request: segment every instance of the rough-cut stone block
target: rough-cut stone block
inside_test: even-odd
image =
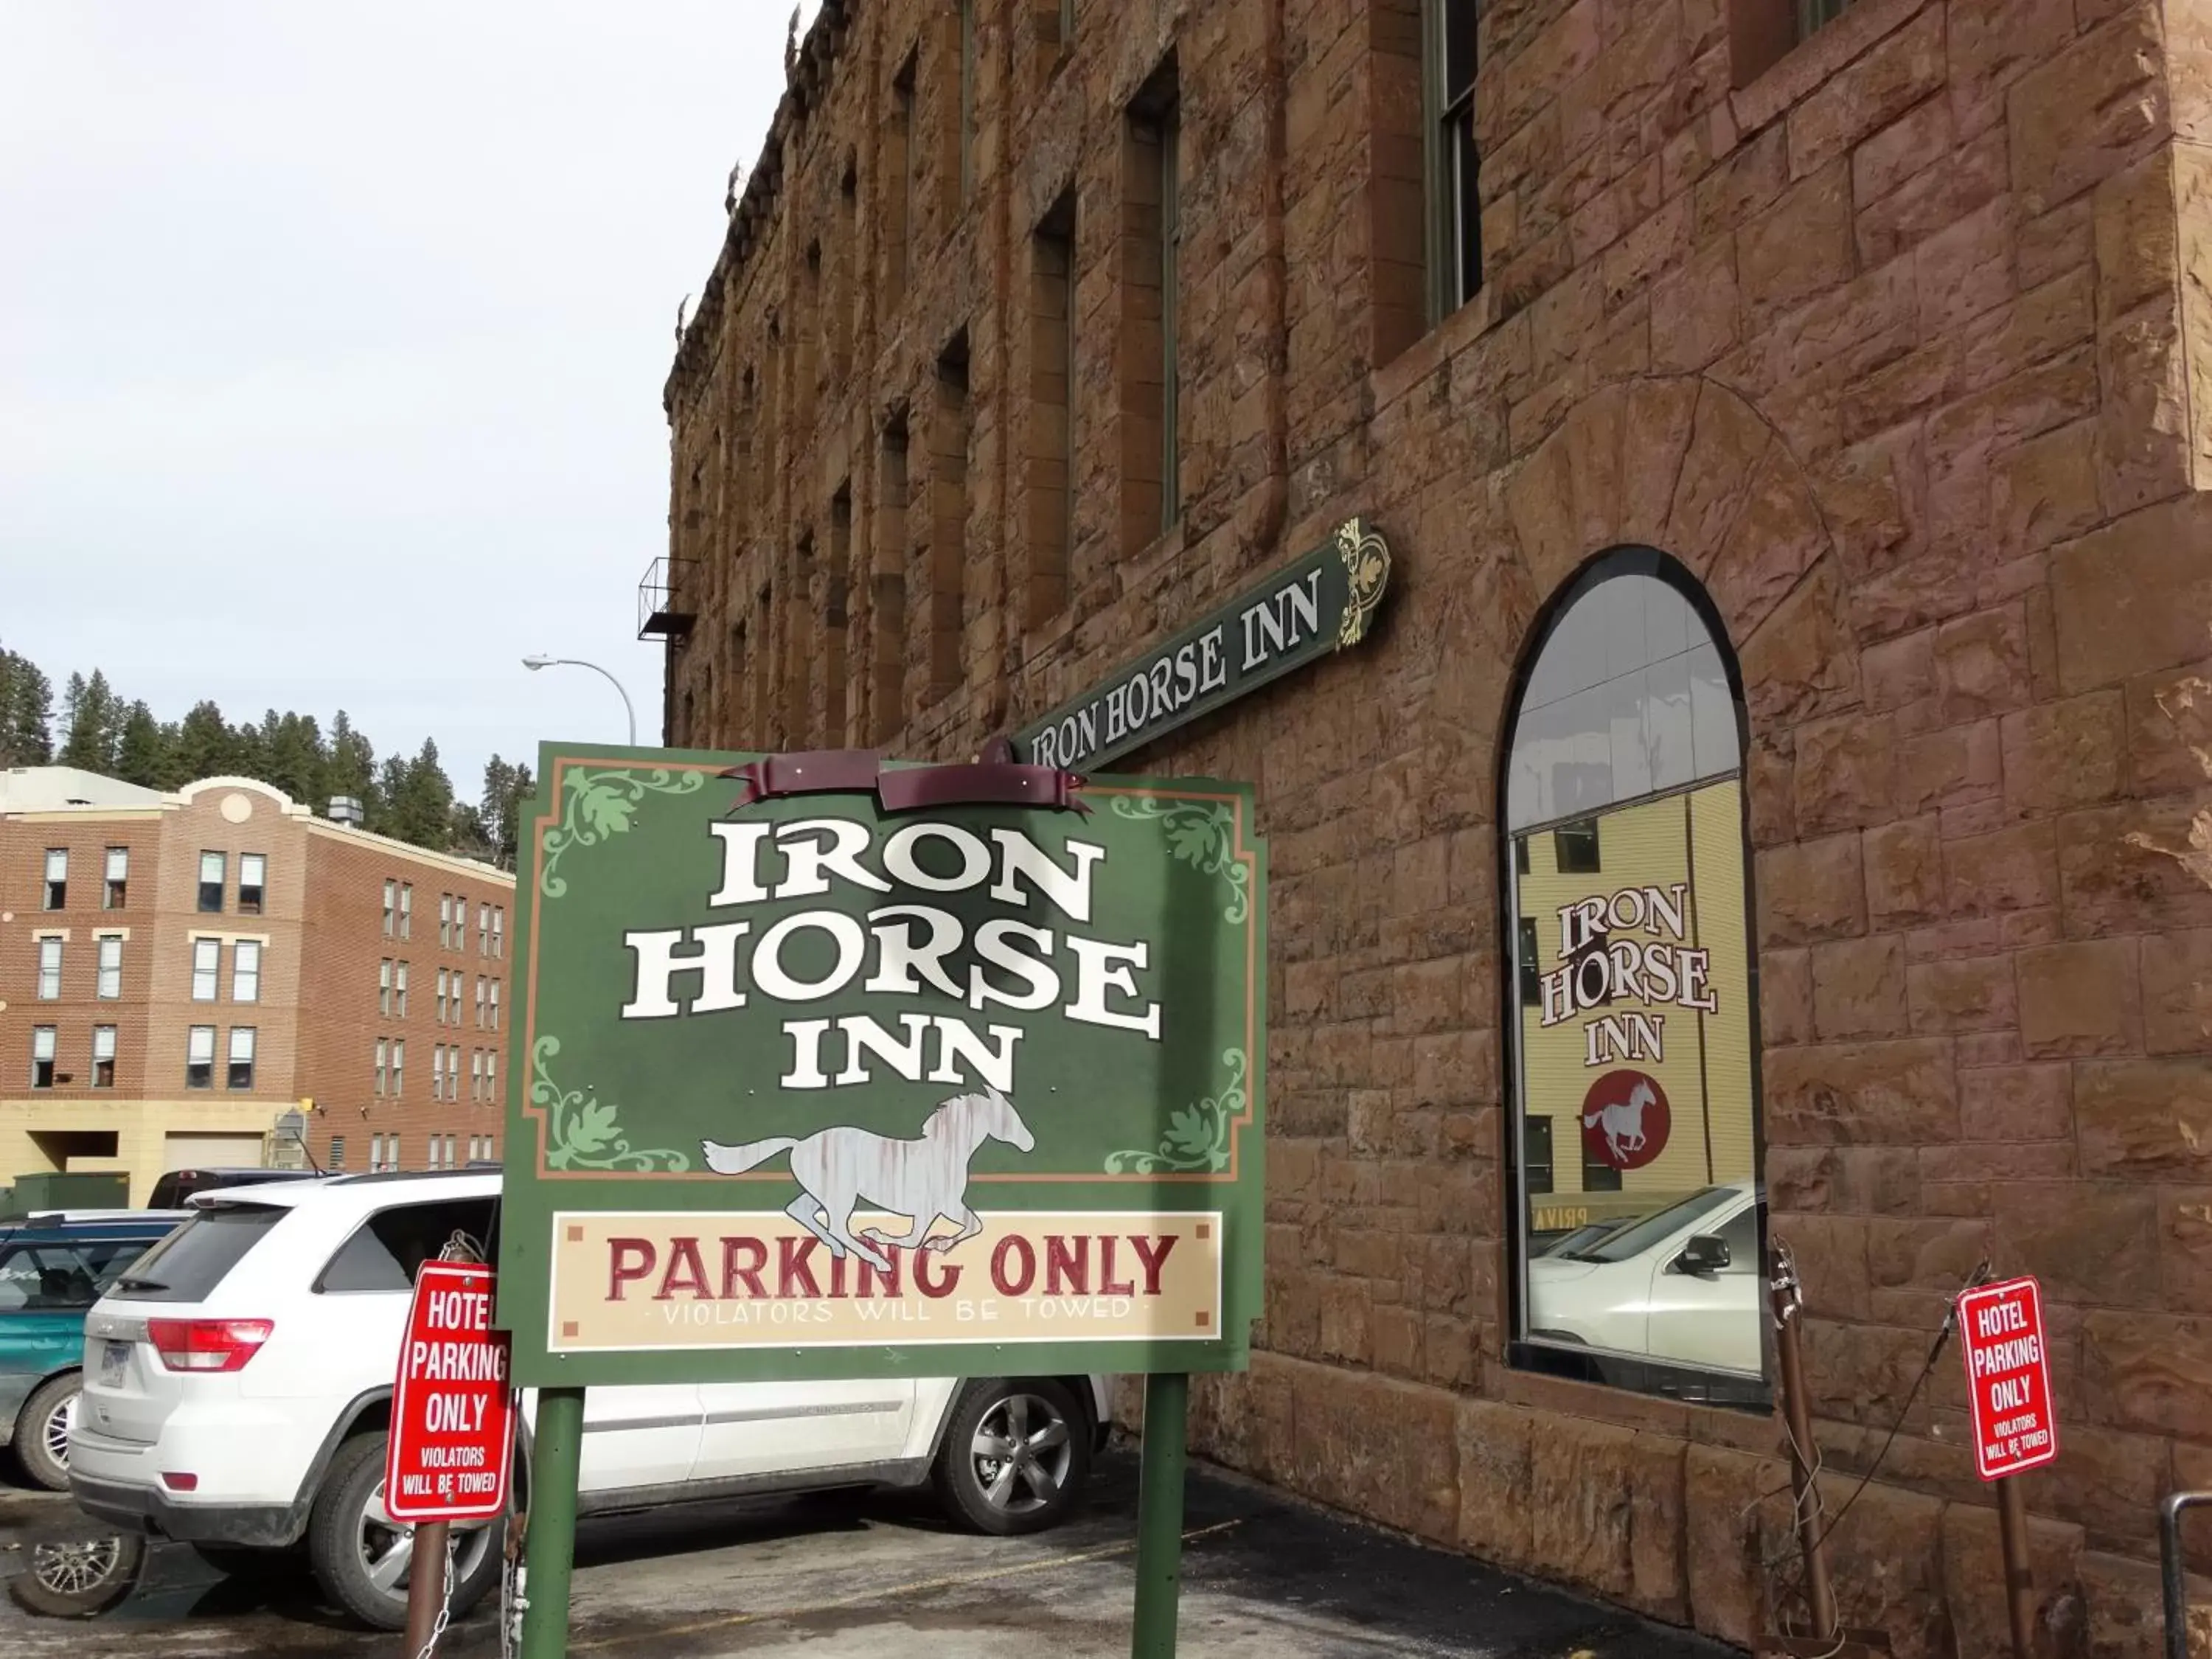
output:
[[[2018,1014],[2012,957],[2003,956],[1914,963],[1906,973],[1911,1030],[1918,1033],[2009,1030],[2015,1023]]]
[[[2172,1434],[2200,1442],[2212,1438],[2212,1395],[2202,1380],[2212,1371],[2212,1320],[2167,1316],[2152,1312],[2091,1310],[2082,1316],[2083,1366],[2091,1413],[2098,1421],[2118,1427]]]
[[[1635,1431],[1579,1419],[1547,1415],[1532,1441],[1527,1500],[1531,1512],[1531,1552],[1555,1577],[1613,1599],[1625,1599],[1633,1585],[1630,1477]]]
[[[2212,930],[2199,930],[2145,937],[2142,942],[2142,972],[2145,1048],[2153,1055],[2212,1052]]]
[[[1783,1467],[1775,1461],[1717,1446],[1692,1443],[1685,1456],[1687,1575],[1691,1616],[1699,1629],[1746,1647],[1764,1632],[1765,1599],[1760,1567],[1760,1536],[1755,1516],[1759,1496],[1783,1485]]]
[[[1859,835],[1846,834],[1767,849],[1759,854],[1756,869],[1761,945],[1781,945],[1859,935],[1865,931],[1866,902]]]
[[[1917,1144],[1953,1139],[1959,1133],[1958,1092],[1949,1042],[1937,1037],[1883,1042],[1771,1050],[1763,1059],[1770,1139],[1777,1144]]]
[[[1873,927],[1887,929],[1933,920],[1945,912],[1940,822],[1934,815],[1869,830],[1863,840],[1867,916]]]
[[[1459,1547],[1484,1560],[1512,1569],[1534,1565],[1531,1545],[1532,1512],[1529,1504],[1531,1448],[1536,1417],[1526,1408],[1491,1401],[1462,1398],[1456,1406],[1455,1431],[1460,1480],[1458,1522],[1455,1537]]]
[[[2122,787],[2126,755],[2124,695],[2117,688],[2056,703],[2046,703],[2007,714],[2002,724],[2007,807],[2024,816],[2094,804],[2118,794]]]
[[[2137,943],[2133,938],[2075,942],[2024,951],[2017,958],[2021,1040],[2030,1058],[2131,1053],[2142,1047],[2142,1018]]]
[[[2010,1651],[2009,1618],[1996,1509],[1954,1504],[1942,1516],[1943,1573],[1951,1624],[1959,1654],[1997,1654]],[[2029,1562],[2036,1601],[2035,1619],[2057,1652],[2077,1650],[2083,1621],[2078,1563],[2084,1540],[2081,1528],[2031,1516],[2028,1528]]]
[[[2212,616],[2212,563],[2202,553],[2212,542],[2212,496],[2192,495],[2136,511],[2111,525],[2052,550],[2051,570],[2061,683],[2069,694],[2120,682],[2136,674],[2196,661],[2204,656]]]
[[[1903,940],[1898,934],[1816,945],[1811,951],[1815,1026],[1821,1039],[1903,1036],[1907,1029],[1905,966]]]
[[[2157,15],[2147,7],[2133,6],[2025,76],[2011,88],[2008,108],[2013,181],[2030,214],[2041,213],[2117,172],[2132,158],[2134,149],[2165,119],[2165,96],[2160,77]]]
[[[2034,1274],[2044,1282],[2047,1296],[2059,1300],[2091,1302],[2109,1306],[2157,1307],[2160,1299],[2156,1196],[2149,1190],[2118,1182],[2088,1183],[2067,1181],[2000,1186],[1995,1188],[1998,1255],[2007,1271]]]
[[[2076,1066],[2075,1097],[2081,1160],[2086,1173],[2172,1178],[2199,1182],[2212,1181],[2212,1069],[2193,1060],[2087,1060]]]

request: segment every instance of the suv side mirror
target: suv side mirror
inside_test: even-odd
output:
[[[1694,1235],[1687,1240],[1683,1249],[1674,1263],[1676,1271],[1690,1274],[1706,1274],[1727,1268],[1731,1264],[1731,1252],[1726,1241],[1716,1235]]]

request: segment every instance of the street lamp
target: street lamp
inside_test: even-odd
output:
[[[580,659],[562,659],[538,653],[521,659],[523,666],[533,672],[556,665],[569,665],[587,668],[606,678],[613,685],[622,697],[629,724],[629,744],[632,748],[637,745],[635,711],[626,690],[613,674],[598,665]]]

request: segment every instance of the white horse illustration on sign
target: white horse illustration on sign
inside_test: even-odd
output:
[[[918,1139],[894,1139],[853,1127],[833,1127],[802,1139],[780,1136],[738,1145],[702,1142],[706,1164],[719,1174],[738,1175],[787,1151],[793,1174],[804,1190],[785,1210],[842,1258],[849,1251],[885,1273],[890,1261],[876,1245],[946,1251],[981,1231],[983,1223],[964,1201],[969,1163],[984,1139],[995,1139],[1028,1153],[1035,1139],[1011,1103],[994,1087],[982,1093],[956,1096],[941,1103],[924,1123]],[[855,1236],[849,1224],[860,1204],[910,1218],[908,1234],[895,1237],[873,1226]],[[940,1216],[958,1224],[955,1235],[931,1237],[929,1231]]]
[[[1654,1090],[1648,1080],[1638,1080],[1625,1101],[1612,1102],[1594,1111],[1584,1114],[1582,1120],[1585,1128],[1601,1125],[1607,1148],[1616,1162],[1643,1150],[1647,1139],[1644,1123],[1644,1111],[1655,1100]]]

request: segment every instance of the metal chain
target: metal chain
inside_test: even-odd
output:
[[[454,1572],[454,1561],[460,1534],[449,1528],[447,1538],[441,1607],[427,1642],[416,1656],[414,1659],[433,1659],[439,1641],[448,1627],[451,1620]]]

